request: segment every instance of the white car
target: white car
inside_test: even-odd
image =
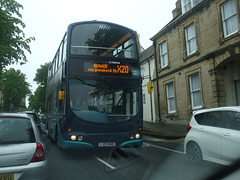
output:
[[[0,113],[0,179],[12,179],[16,180],[20,179],[33,180],[40,180],[47,179],[47,168],[48,164],[46,148],[44,143],[41,138],[39,131],[35,123],[27,114],[21,113]]]
[[[199,163],[203,160],[205,160],[225,165],[231,165],[235,161],[240,158],[240,106],[236,106],[230,107],[223,107],[208,109],[199,110],[194,112],[190,121],[188,125],[188,132],[185,138],[184,145],[184,151],[187,155],[189,160],[193,163]]]

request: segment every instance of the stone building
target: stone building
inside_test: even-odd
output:
[[[156,71],[155,75],[152,79],[154,88],[156,117],[158,122],[187,123],[194,110],[214,107],[240,105],[240,34],[239,30],[240,24],[240,17],[239,10],[240,4],[239,0],[178,0],[176,4],[176,9],[173,10],[173,19],[155,35],[151,39],[153,42],[155,50],[155,61]]]

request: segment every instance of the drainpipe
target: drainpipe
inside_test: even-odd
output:
[[[154,51],[155,64],[156,76],[157,90],[157,100],[158,112],[159,122],[163,121],[161,119],[160,105],[160,101],[159,99],[160,95],[159,90],[159,85],[158,78],[159,80],[158,75],[158,66],[157,62],[156,47],[156,41],[155,40],[153,41]]]
[[[151,112],[151,121],[153,121],[153,113],[152,100],[152,93],[150,93],[150,98]],[[151,82],[152,81],[151,78],[151,71],[149,59],[146,61],[148,62],[149,74],[149,81]]]

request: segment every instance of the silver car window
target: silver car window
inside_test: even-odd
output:
[[[35,142],[35,136],[34,138],[33,128],[29,119],[23,118],[9,118],[7,117],[3,118],[1,116],[0,121],[0,144],[7,144],[20,143],[24,143]]]

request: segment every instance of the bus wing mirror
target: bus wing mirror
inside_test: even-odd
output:
[[[59,91],[59,100],[64,100],[65,99],[65,95],[66,95],[65,91]]]

